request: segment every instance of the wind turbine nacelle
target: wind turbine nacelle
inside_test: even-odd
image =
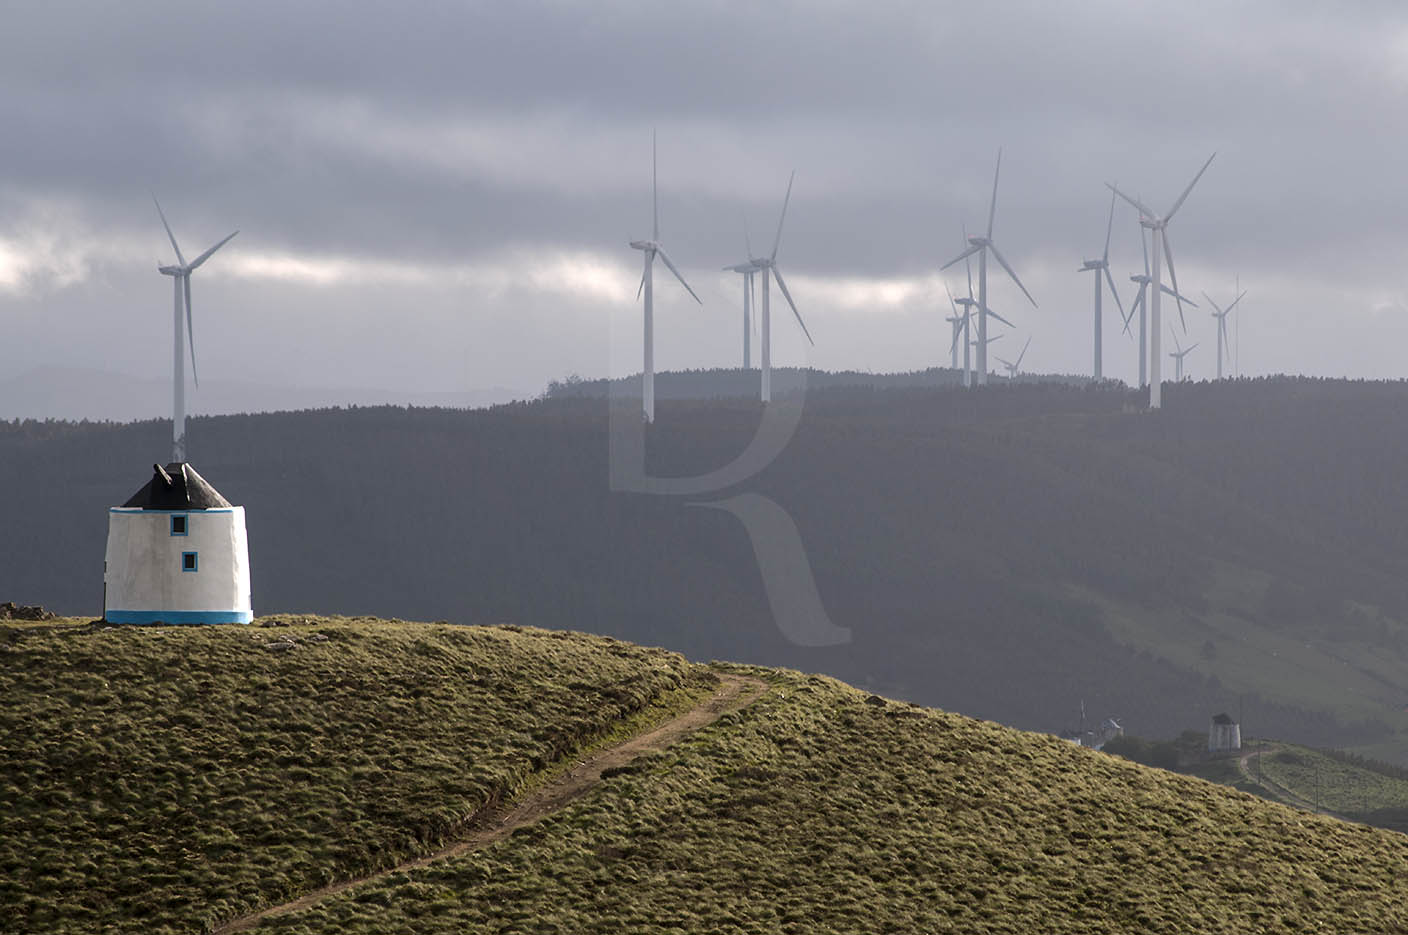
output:
[[[966,239],[971,246],[978,247],[988,246],[992,243],[989,238],[982,236],[970,236]]]
[[[1097,270],[1103,268],[1104,264],[1101,260],[1084,260],[1080,271]]]
[[[177,266],[159,266],[158,270],[161,274],[173,276],[180,275],[183,271],[181,267]]]
[[[1152,282],[1152,278],[1146,275],[1136,274],[1129,277],[1131,282],[1143,285],[1146,285]]]
[[[635,249],[642,250],[651,250],[656,249],[659,245],[654,241],[644,240],[630,242],[629,246]]]

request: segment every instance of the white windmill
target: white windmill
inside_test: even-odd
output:
[[[1210,314],[1217,320],[1217,362],[1216,375],[1218,380],[1223,379],[1223,369],[1224,351],[1230,352],[1230,344],[1227,329],[1227,317],[1246,294],[1243,290],[1224,310],[1204,291],[1203,295],[1216,310]]]
[[[1008,371],[1008,377],[1010,381],[1015,381],[1019,373],[1020,366],[1031,341],[1030,335],[1022,350],[1015,362],[1010,362],[998,356],[997,359]]]
[[[647,423],[654,422],[654,417],[653,306],[653,263],[657,255],[695,300],[702,305],[701,301],[672,262],[659,241],[658,194],[656,144],[652,136],[652,190],[653,224],[651,240],[630,241],[630,247],[643,251],[644,267],[637,298],[644,292],[643,417]]]
[[[1184,359],[1192,350],[1198,346],[1196,342],[1188,347],[1184,348],[1180,347],[1177,339],[1176,332],[1171,325],[1170,332],[1173,337],[1176,350],[1168,355],[1175,361],[1176,371],[1175,382],[1182,382],[1184,378]]]
[[[1147,332],[1148,305],[1146,298],[1148,287],[1152,282],[1147,244],[1142,225],[1140,235],[1144,261],[1144,274],[1130,276],[1130,280],[1139,285],[1138,293],[1124,321],[1124,333],[1130,333],[1130,324],[1137,311],[1139,315],[1139,384],[1141,388],[1148,385],[1147,374],[1148,349]],[[1161,291],[1181,302],[1196,308],[1196,304],[1186,297],[1181,296],[1167,286],[1160,284]]]
[[[1103,379],[1102,352],[1103,345],[1102,332],[1102,295],[1105,283],[1107,282],[1123,318],[1123,310],[1115,284],[1109,270],[1108,258],[1115,203],[1115,196],[1112,194],[1107,225],[1107,236],[1102,257],[1098,260],[1084,260],[1081,269],[1077,272],[1094,271],[1094,335],[1093,374],[1096,381]]]
[[[222,246],[236,235],[236,231],[225,237],[189,263],[185,260],[158,201],[152,196],[178,261],[176,265],[158,266],[159,273],[173,277],[174,297],[173,433],[172,463],[187,462],[184,363],[186,347],[189,343],[193,380],[198,387],[193,340],[190,275]],[[183,306],[185,333],[183,334]]]
[[[986,318],[990,312],[987,305],[987,255],[989,251],[1036,308],[1037,304],[1000,252],[992,239],[998,181],[1000,173],[1001,151],[998,151],[987,231],[985,236],[966,237],[969,246],[962,253],[941,267],[941,271],[976,253],[979,260],[979,284],[977,301],[978,319],[978,336],[976,344],[978,353],[978,380],[980,385],[985,384],[987,379],[986,345],[991,342],[986,340],[987,328]]]
[[[780,289],[809,343],[815,344],[793,300],[777,265],[776,260],[792,186],[796,171],[790,176],[773,248],[768,257],[750,257],[749,261],[762,275],[760,335],[761,339],[761,400],[768,403],[771,399],[771,346],[770,323],[770,279],[775,278]]]
[[[1160,353],[1161,321],[1161,259],[1167,259],[1171,281],[1181,316],[1182,312],[1171,249],[1167,237],[1167,226],[1215,157],[1215,152],[1206,162],[1166,214],[1161,217],[1140,202],[1121,191],[1114,185],[1108,185],[1112,190],[1139,211],[1141,225],[1152,230],[1153,246],[1152,281],[1154,288],[1150,294],[1151,320],[1149,358],[1150,362],[1150,409],[1161,408],[1161,360]]]

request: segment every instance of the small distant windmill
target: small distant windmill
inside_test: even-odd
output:
[[[657,255],[698,304],[703,304],[670,259],[659,240],[658,183],[656,148],[654,134],[652,140],[652,183],[653,231],[651,240],[630,241],[630,247],[643,251],[644,267],[637,298],[644,292],[643,416],[647,423],[654,422],[654,415],[653,306],[653,263]]]
[[[1147,323],[1148,309],[1146,298],[1148,287],[1154,281],[1151,276],[1147,242],[1141,225],[1140,235],[1144,261],[1144,273],[1140,275],[1131,275],[1130,280],[1139,285],[1138,293],[1124,322],[1124,333],[1128,334],[1133,317],[1137,311],[1139,315],[1139,386],[1143,387],[1148,385],[1147,373],[1148,357]],[[1159,288],[1161,292],[1193,307],[1198,307],[1189,298],[1183,297],[1167,286],[1160,284]]]
[[[1036,302],[998,249],[992,238],[1001,158],[1001,150],[998,151],[986,236],[966,237],[969,246],[962,253],[941,267],[941,271],[976,253],[979,260],[979,281],[977,302],[978,314],[978,379],[980,384],[985,384],[987,379],[986,345],[987,327],[986,317],[990,313],[987,303],[987,255],[989,251],[1036,308]]]
[[[998,356],[997,360],[1007,369],[1009,380],[1015,380],[1019,374],[1019,369],[1029,346],[1031,341],[1030,335],[1024,346],[1022,351],[1015,362],[1010,362]]]
[[[1114,281],[1110,272],[1108,259],[1115,204],[1115,196],[1112,191],[1107,228],[1107,236],[1102,257],[1098,260],[1084,260],[1081,269],[1077,272],[1094,271],[1094,334],[1093,375],[1095,380],[1103,380],[1102,355],[1103,340],[1102,327],[1102,295],[1105,283],[1107,282],[1123,318],[1123,309]]]
[[[761,333],[761,400],[768,403],[771,399],[770,292],[769,286],[770,278],[775,278],[780,289],[809,343],[815,344],[793,300],[777,265],[776,259],[795,174],[795,170],[790,177],[772,252],[768,257],[750,257],[749,262],[762,274]]]
[[[1216,372],[1218,381],[1223,378],[1223,370],[1224,350],[1230,355],[1231,346],[1229,341],[1227,329],[1227,317],[1246,294],[1244,290],[1223,310],[1206,292],[1202,293],[1216,311],[1211,313],[1217,322],[1217,367]]]
[[[193,380],[198,387],[198,378],[194,352],[190,277],[192,272],[198,268],[221,247],[239,233],[233,232],[190,262],[185,260],[159,203],[153,194],[153,199],[178,261],[175,265],[158,266],[159,273],[173,277],[174,298],[173,434],[172,463],[183,463],[187,461],[184,364],[185,348],[189,344]],[[183,334],[183,306],[185,335]]]
[[[1177,294],[1178,288],[1172,254],[1166,231],[1167,227],[1215,157],[1214,152],[1164,216],[1158,215],[1137,199],[1129,196],[1114,185],[1108,185],[1114,192],[1138,210],[1142,227],[1152,230],[1153,248],[1152,281],[1155,288],[1151,294],[1151,320],[1149,357],[1151,371],[1149,405],[1151,409],[1161,408],[1161,369],[1160,350],[1161,312],[1161,260],[1167,259],[1170,279],[1182,319],[1182,303]]]
[[[1175,361],[1176,373],[1176,382],[1181,382],[1184,378],[1184,367],[1185,357],[1194,349],[1199,345],[1195,343],[1186,348],[1181,348],[1177,339],[1176,331],[1171,326],[1170,331],[1173,338],[1176,350],[1168,355]]]

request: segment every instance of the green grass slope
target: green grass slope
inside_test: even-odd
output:
[[[985,722],[873,698],[829,679],[754,669],[774,682],[764,698],[669,749],[617,771],[580,802],[495,846],[354,889],[300,913],[268,921],[260,930],[286,933],[489,932],[587,933],[1060,932],[1250,933],[1271,931],[1384,932],[1408,929],[1408,837],[1312,815],[1216,785]]]
[[[432,626],[365,620],[303,619],[290,627],[96,628],[80,625],[0,625],[0,858],[0,932],[191,932],[331,882],[426,852],[486,803],[524,788],[565,754],[610,732],[642,709],[690,704],[713,678],[675,654],[579,634],[499,628]]]

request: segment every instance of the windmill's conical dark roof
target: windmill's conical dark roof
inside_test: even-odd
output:
[[[164,468],[155,464],[152,479],[123,504],[124,507],[160,510],[173,510],[227,508],[233,506],[188,464],[179,462],[169,464]]]

